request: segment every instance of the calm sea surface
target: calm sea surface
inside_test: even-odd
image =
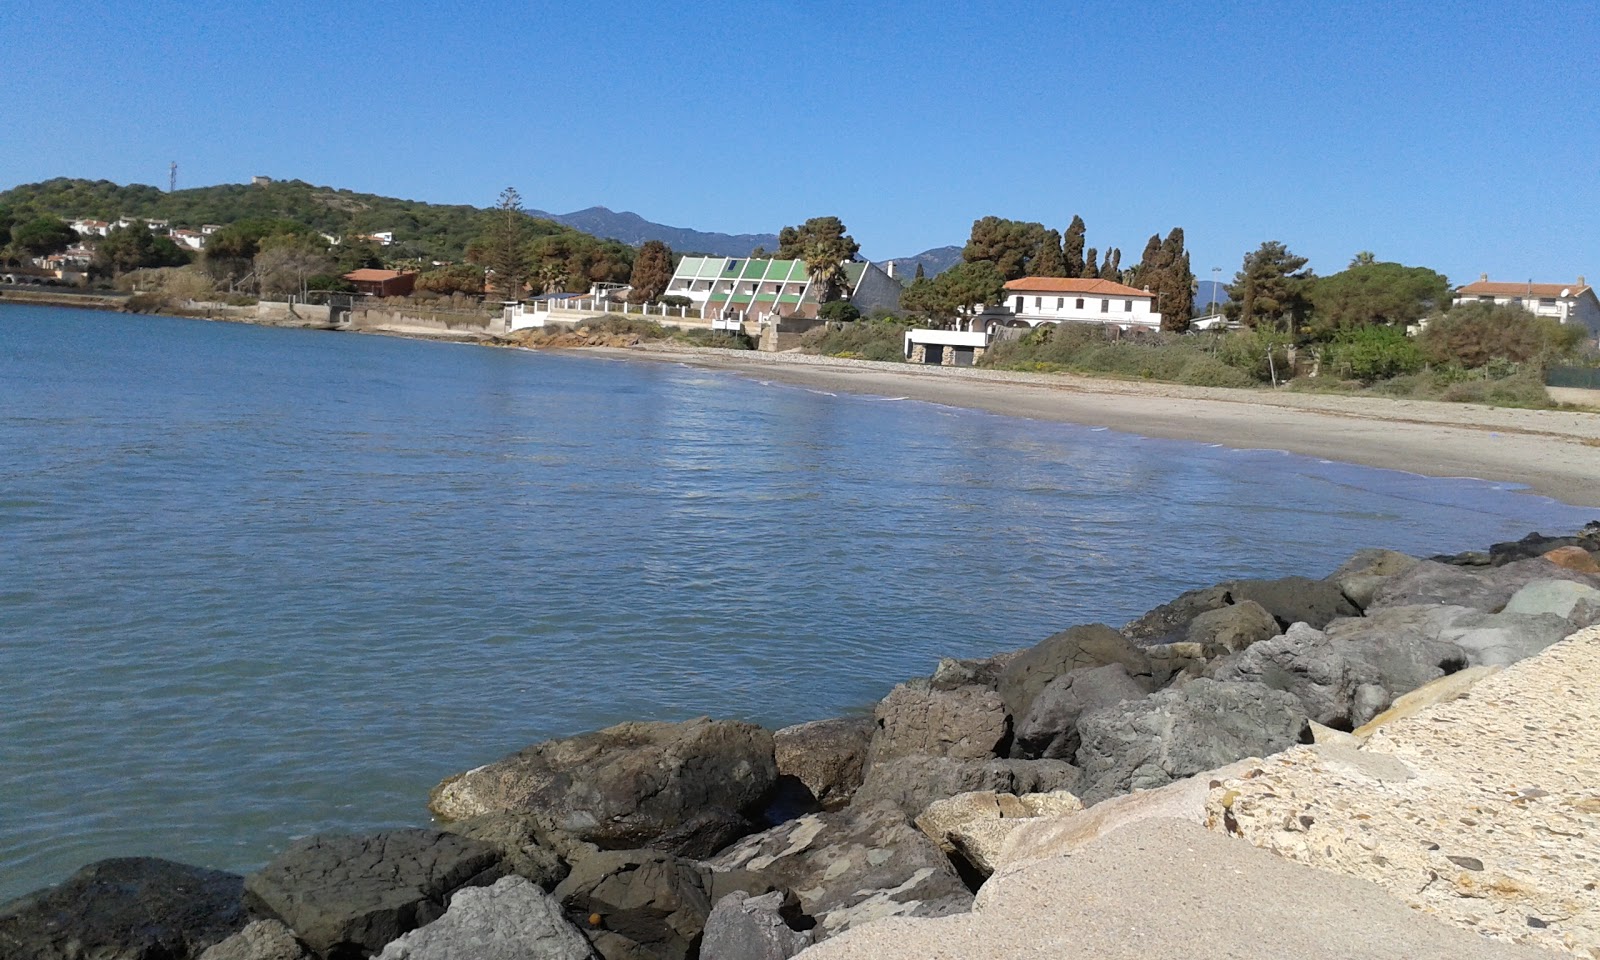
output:
[[[245,871],[307,832],[426,823],[425,795],[437,780],[535,741],[636,718],[740,717],[776,726],[857,709],[947,655],[979,655],[1028,644],[1077,621],[1122,622],[1185,589],[1237,576],[1325,573],[1363,545],[1430,553],[1579,525],[1594,514],[1473,480],[1434,480],[1265,452],[1243,452],[871,397],[837,396],[675,366],[155,318],[0,305],[0,900],[54,881],[94,858],[144,854]]]

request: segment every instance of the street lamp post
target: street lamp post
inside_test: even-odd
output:
[[[1213,284],[1211,300],[1211,304],[1207,314],[1214,317],[1216,313],[1216,299],[1221,267],[1212,267],[1213,279]]]

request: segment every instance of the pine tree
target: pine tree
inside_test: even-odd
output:
[[[507,187],[499,196],[496,208],[491,212],[488,233],[480,242],[482,264],[491,272],[494,292],[504,300],[519,299],[530,270],[529,258],[525,248],[528,233],[529,221],[523,210],[521,196],[514,187]]]
[[[1084,259],[1086,228],[1081,216],[1075,214],[1064,236],[1063,244],[1064,274],[1069,277],[1079,277],[1084,275]]]
[[[1314,275],[1304,269],[1308,259],[1290,253],[1284,244],[1278,241],[1269,241],[1245,256],[1241,269],[1227,288],[1229,302],[1225,308],[1228,316],[1253,328],[1286,329],[1292,332],[1297,318],[1304,316],[1308,305],[1306,295]]]
[[[1098,249],[1091,247],[1086,251],[1080,273],[1081,278],[1093,279],[1098,277],[1098,272],[1097,261]]]
[[[673,276],[673,256],[670,247],[661,240],[649,240],[642,245],[634,261],[630,279],[631,290],[628,299],[635,303],[655,303],[665,291]]]

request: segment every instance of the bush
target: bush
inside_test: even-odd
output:
[[[802,351],[815,354],[890,362],[904,362],[904,336],[908,327],[905,323],[887,320],[858,320],[853,322],[839,324],[829,323],[805,332],[799,340]]]
[[[688,307],[693,305],[693,301],[690,298],[678,295],[666,295],[658,298],[657,303],[670,307]]]
[[[1104,375],[1128,379],[1155,380],[1201,386],[1248,387],[1257,382],[1251,370],[1239,364],[1230,364],[1221,351],[1226,339],[1137,330],[1123,331],[1118,328],[1091,324],[1041,325],[1018,339],[998,341],[979,363],[988,367],[1039,372],[1066,371],[1089,375]],[[1241,357],[1253,361],[1255,347],[1234,350]],[[1260,366],[1265,377],[1264,347]]]
[[[633,335],[644,339],[657,340],[668,339],[668,330],[659,323],[644,317],[620,314],[606,314],[605,316],[583,320],[580,326],[593,334]]]
[[[858,308],[848,301],[842,300],[837,300],[822,304],[818,311],[818,318],[825,321],[834,322],[851,322],[861,319],[861,314]]]
[[[1324,372],[1369,383],[1416,372],[1424,366],[1425,358],[1420,347],[1399,328],[1382,324],[1341,330],[1333,342],[1324,348],[1323,359]]]
[[[741,331],[713,331],[700,329],[680,330],[672,335],[673,339],[685,342],[694,346],[738,350],[752,350],[756,348],[755,340]]]
[[[1466,304],[1431,318],[1419,339],[1427,358],[1439,363],[1455,363],[1470,368],[1480,367],[1497,358],[1516,363],[1536,362],[1541,364],[1574,353],[1584,339],[1584,330],[1577,324],[1564,326],[1554,319],[1540,317],[1516,307],[1487,304]]]

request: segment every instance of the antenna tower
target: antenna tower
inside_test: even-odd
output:
[[[177,180],[177,175],[178,165],[176,161],[172,161],[169,170],[169,193],[175,192]]]

